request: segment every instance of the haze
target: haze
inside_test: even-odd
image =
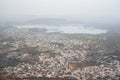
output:
[[[99,18],[100,19],[104,20],[113,21],[117,23],[119,23],[120,13],[120,0],[0,0],[0,20],[3,21],[10,21],[19,20],[23,20],[28,19],[26,20],[33,19],[41,17],[52,17],[71,18],[83,19],[84,20],[95,19],[95,20]]]

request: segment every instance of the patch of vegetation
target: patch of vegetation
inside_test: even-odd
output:
[[[15,40],[11,37],[7,37],[9,38],[2,39],[1,38],[0,43],[7,42],[14,43]]]
[[[0,68],[4,68],[9,66],[13,66],[11,67],[18,65],[20,63],[19,59],[15,58],[3,58],[0,62]]]

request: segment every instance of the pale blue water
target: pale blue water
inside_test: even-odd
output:
[[[79,25],[75,26],[71,25],[69,25],[65,26],[67,25],[55,26],[41,25],[23,25],[19,26],[15,26],[18,28],[44,28],[48,30],[46,31],[47,33],[56,32],[64,33],[73,34],[77,33],[88,34],[98,34],[107,33],[107,30],[92,28],[94,27],[88,27],[90,28]]]

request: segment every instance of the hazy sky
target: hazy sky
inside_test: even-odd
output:
[[[120,17],[120,0],[0,0],[0,17],[4,18],[5,17],[15,16],[13,17],[29,15],[44,16],[57,16],[62,17],[66,16],[85,17],[89,18],[94,17],[105,17],[103,16],[110,17],[116,17],[116,18]]]

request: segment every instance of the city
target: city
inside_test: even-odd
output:
[[[68,34],[50,33],[52,34],[50,34],[43,32],[39,35],[37,31],[42,30],[40,29],[34,29],[36,28],[28,29],[30,28],[19,29],[12,27],[13,28],[9,28],[2,31],[4,37],[0,39],[2,40],[0,41],[1,49],[0,47],[1,64],[1,73],[8,79],[14,79],[19,78],[21,79],[33,77],[40,78],[38,77],[47,78],[60,78],[61,80],[67,77],[71,80],[77,79],[78,80],[103,80],[107,78],[112,79],[119,80],[120,78],[120,63],[119,54],[111,54],[117,52],[113,50],[111,52],[107,46],[107,37],[85,36],[84,37],[80,36],[74,37]]]

